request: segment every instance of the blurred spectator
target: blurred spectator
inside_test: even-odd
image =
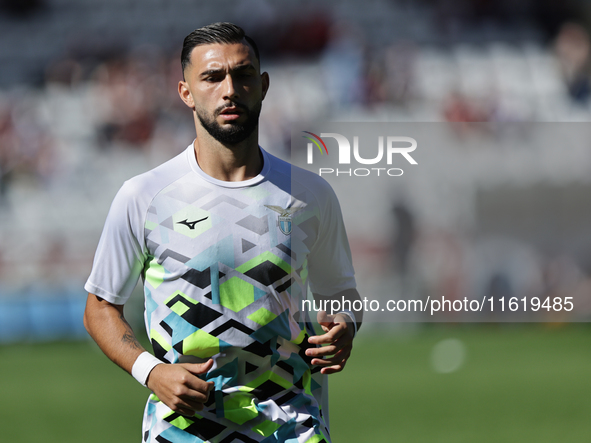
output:
[[[16,159],[15,166],[16,170],[21,174],[26,175],[43,184],[47,184],[51,179],[56,165],[54,161],[54,145],[53,140],[48,130],[41,121],[37,114],[34,101],[21,103],[12,109],[12,116],[15,138],[13,139]]]
[[[0,200],[5,200],[11,182],[17,175],[26,176],[34,182],[45,183],[50,180],[54,170],[54,144],[51,136],[48,131],[40,121],[32,104],[24,101],[9,101],[0,112]]]
[[[69,276],[67,270],[71,268],[70,264],[68,261],[68,255],[66,249],[66,239],[57,234],[47,239],[47,250],[40,257],[41,274],[39,275],[39,279],[54,287],[65,284],[68,280]]]
[[[439,299],[443,297],[447,300],[461,300],[465,296],[473,296],[466,292],[466,279],[467,281],[464,245],[464,239],[452,231],[426,225],[421,230],[421,235],[417,237],[415,261],[418,269],[418,275],[424,288],[424,300],[428,296],[432,299]],[[459,320],[462,316],[455,312],[446,312],[430,319],[437,318],[438,320],[451,321]]]
[[[383,56],[385,69],[384,84],[387,100],[391,103],[399,105],[406,105],[412,97],[412,92],[414,76],[414,62],[418,49],[412,42],[407,41],[393,44],[387,47]]]
[[[556,39],[554,45],[568,91],[569,95],[573,101],[583,104],[588,102],[591,92],[590,75],[591,77],[591,43],[588,32],[581,26],[575,23],[568,22],[561,27]]]
[[[129,57],[109,60],[97,68],[95,75],[97,100],[102,102],[102,121],[99,125],[98,132],[100,142],[103,147],[109,146],[115,142],[121,142],[132,147],[142,148],[151,139],[156,123],[156,115],[159,105],[158,95],[161,77],[154,73],[155,68],[153,60],[140,57]]]
[[[375,104],[381,104],[388,101],[388,92],[386,82],[386,78],[387,74],[379,53],[377,54],[373,51],[369,51],[366,55],[364,78],[363,86],[362,86],[365,99],[363,104],[369,108]]]
[[[309,15],[291,17],[289,22],[281,32],[276,52],[280,55],[284,54],[308,57],[316,55],[325,48],[331,37],[329,34],[330,24],[330,20],[326,15],[319,11],[313,11],[310,17]]]
[[[490,320],[495,321],[510,317],[506,312],[509,312],[508,305],[510,299],[516,295],[513,289],[509,276],[503,270],[498,270],[493,272],[489,279],[484,293],[486,301],[485,306],[483,310],[491,314]],[[499,306],[504,306],[505,310],[500,309]],[[491,312],[490,306],[494,307]]]
[[[547,260],[543,269],[544,289],[543,300],[550,296],[551,304],[554,302],[554,298],[558,297],[563,300],[567,297],[572,297],[571,301],[576,308],[571,314],[565,310],[560,310],[556,311],[552,309],[541,310],[546,320],[551,321],[567,321],[570,316],[584,312],[589,312],[591,298],[589,292],[589,286],[584,284],[587,279],[580,267],[572,257],[564,254]]]
[[[455,90],[449,94],[444,103],[443,113],[446,121],[453,123],[485,122],[489,120],[490,112],[488,108],[474,99],[469,98]]]
[[[409,262],[409,258],[416,235],[415,218],[409,207],[403,202],[394,203],[393,212],[395,220],[396,229],[392,251],[396,268],[402,275],[407,273]]]
[[[11,115],[7,106],[4,109],[0,108],[0,204],[5,203],[9,189],[13,171],[16,163],[16,145],[14,128]]]
[[[82,79],[82,65],[75,60],[70,58],[60,59],[49,64],[45,74],[46,83],[50,85],[60,85],[68,87],[74,87],[79,84]]]
[[[364,103],[364,83],[363,78],[365,65],[364,45],[360,31],[351,23],[341,21],[332,25],[330,32],[330,39],[322,57],[322,65],[325,78],[326,90],[333,106],[343,109],[350,105]]]

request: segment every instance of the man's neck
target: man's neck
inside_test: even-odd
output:
[[[263,165],[263,160],[262,155],[258,146],[258,135],[256,130],[250,137],[239,144],[231,146],[225,146],[213,138],[208,134],[198,133],[195,141],[193,145],[197,162],[202,170],[208,175],[218,180],[231,182],[248,180],[255,177],[261,172]]]

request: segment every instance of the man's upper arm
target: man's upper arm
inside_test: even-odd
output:
[[[100,320],[101,317],[106,316],[116,316],[118,317],[123,315],[123,311],[124,305],[116,305],[90,292],[88,296],[84,313],[84,324],[89,333],[93,327],[96,326],[96,320]]]
[[[143,232],[145,212],[134,193],[136,188],[126,183],[117,194],[110,208],[96,251],[91,273],[84,287],[89,292],[115,305],[123,305],[128,299],[136,285],[143,270],[147,252],[144,245]]]
[[[318,184],[315,192],[319,207],[319,214],[317,238],[311,249],[308,263],[310,287],[313,293],[332,296],[356,287],[351,252],[339,202],[336,195],[328,183],[323,181]]]
[[[116,310],[121,313],[123,313],[124,305],[122,304],[116,304],[109,301],[93,293],[89,293],[87,301],[86,309],[89,309],[93,311],[103,309],[112,309]]]

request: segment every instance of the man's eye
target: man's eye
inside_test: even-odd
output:
[[[253,71],[249,70],[239,70],[234,73],[233,76],[237,78],[248,78],[253,76],[254,75]]]

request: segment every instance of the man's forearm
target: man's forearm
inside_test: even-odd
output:
[[[131,374],[142,384],[152,390],[162,402],[174,411],[193,418],[196,412],[203,409],[203,404],[208,401],[209,393],[214,388],[214,383],[205,381],[199,378],[200,374],[205,374],[213,365],[212,358],[204,363],[166,364],[146,365],[136,373],[132,374],[132,369],[137,359],[145,350],[137,340],[133,331],[123,315],[123,306],[112,304],[90,293],[84,316],[84,322],[86,329],[102,350],[112,361]]]
[[[84,324],[89,334],[95,341],[103,352],[116,364],[130,374],[134,363],[139,355],[145,350],[138,341],[131,327],[124,317],[122,305],[115,305],[108,302],[93,294],[89,294],[84,315]]]

